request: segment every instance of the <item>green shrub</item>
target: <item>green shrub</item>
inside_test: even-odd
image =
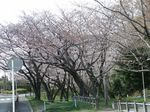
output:
[[[18,88],[17,91],[18,95],[19,94],[27,93],[29,91],[26,89],[22,88]]]
[[[17,91],[18,94],[23,94],[28,92],[27,89],[22,88],[18,88]],[[12,94],[12,91],[10,90],[2,90],[1,93],[4,94]]]
[[[2,90],[1,93],[4,94],[12,94],[12,91],[6,90]]]
[[[144,102],[144,98],[142,97],[136,97],[130,96],[128,97],[123,99],[123,101],[133,102],[142,103]]]

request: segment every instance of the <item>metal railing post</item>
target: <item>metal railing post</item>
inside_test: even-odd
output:
[[[137,112],[137,106],[135,101],[134,104],[134,112]]]
[[[126,104],[126,112],[129,112],[128,103],[127,101]]]

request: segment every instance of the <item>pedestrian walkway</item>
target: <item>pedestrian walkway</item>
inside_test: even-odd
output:
[[[104,111],[97,111],[100,112],[116,112],[118,111],[111,110],[108,110]]]
[[[116,112],[116,111],[110,108],[107,108],[105,109],[97,112]]]
[[[31,107],[28,101],[25,97],[26,96],[19,96],[19,100],[20,101],[16,102],[16,112],[33,112]]]

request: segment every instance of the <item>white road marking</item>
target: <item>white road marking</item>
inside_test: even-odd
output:
[[[11,98],[7,98],[6,100],[11,100]]]
[[[7,101],[12,99],[10,98],[4,98],[0,99],[0,101]]]

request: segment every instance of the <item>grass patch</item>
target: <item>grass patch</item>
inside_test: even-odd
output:
[[[100,110],[105,110],[107,108],[112,108],[112,104],[114,100],[115,102],[115,99],[111,99],[108,101],[108,105],[106,107],[104,98],[101,98],[100,101],[100,105],[99,103],[100,107]]]
[[[58,102],[52,103],[48,105],[47,106],[47,112],[79,112],[79,111],[84,109],[89,110],[91,111],[89,112],[94,112],[95,108],[94,110],[94,107],[88,104],[83,103],[79,102],[77,102],[77,107],[75,107],[73,102],[71,101],[67,102]]]
[[[52,103],[48,102],[44,103],[46,104],[46,112],[83,112],[81,111],[86,112],[95,112],[95,110],[94,106],[90,105],[91,104],[86,104],[81,102],[77,102],[77,107],[74,106],[74,102],[72,101],[68,101],[63,102],[56,102]],[[36,100],[32,97],[27,97],[32,107],[34,112],[40,112],[38,111],[43,109],[43,107],[44,101],[40,101]]]
[[[29,101],[34,112],[39,112],[40,109],[41,111],[43,107],[43,103],[45,103],[41,100],[42,101],[36,100],[31,96],[28,96],[27,98]]]

